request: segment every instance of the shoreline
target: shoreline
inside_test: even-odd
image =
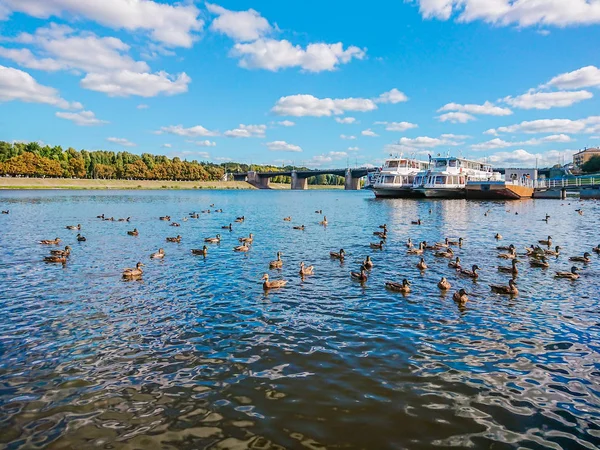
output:
[[[259,190],[246,181],[174,181],[152,180],[112,180],[90,179],[44,178],[24,178],[0,177],[0,190],[196,190]],[[344,186],[309,185],[309,189],[343,189]],[[271,183],[271,190],[290,190],[291,186],[287,184],[279,184]]]

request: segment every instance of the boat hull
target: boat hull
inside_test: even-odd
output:
[[[414,191],[411,187],[393,188],[380,188],[374,187],[373,189],[374,193],[377,198],[414,198],[423,197],[419,193]]]
[[[464,198],[466,197],[466,193],[464,188],[418,188],[414,191],[418,193],[423,197],[430,198],[446,198],[451,199]]]
[[[483,182],[481,183],[468,183],[466,189],[466,196],[468,199],[491,200],[517,200],[525,198],[531,198],[534,190],[532,187],[515,185],[508,185],[503,183],[493,182]]]

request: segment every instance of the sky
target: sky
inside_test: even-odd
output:
[[[350,0],[305,0],[301,2],[226,0],[217,2],[149,0],[0,0],[0,141],[33,141],[77,149],[143,152],[219,163],[225,161],[332,168],[380,164],[392,153],[425,158],[439,154],[484,159],[497,167],[545,165],[571,161],[571,155],[583,147],[600,146],[600,0],[393,0],[367,4]]]

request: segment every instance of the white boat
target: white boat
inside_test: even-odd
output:
[[[415,176],[419,173],[429,168],[429,163],[409,158],[404,158],[400,156],[390,158],[386,160],[383,167],[379,173],[377,178],[373,184],[373,189],[376,197],[381,198],[406,198],[415,197],[416,195],[412,189]]]
[[[413,184],[413,191],[419,195],[424,197],[447,198],[466,198],[466,184],[470,181],[501,181],[501,174],[497,172],[493,172],[491,164],[461,158],[446,156],[448,157],[438,157],[432,158],[432,166],[430,170],[417,174],[414,179]]]

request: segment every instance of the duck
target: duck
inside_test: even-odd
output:
[[[53,240],[43,240],[39,241],[40,244],[47,245],[58,245],[61,241],[61,239],[57,237]]]
[[[182,238],[180,237],[182,236],[178,235],[175,237],[167,237],[166,240],[168,242],[180,243]]]
[[[8,215],[10,212],[9,210],[2,210],[2,214]]]
[[[284,217],[283,220],[289,222],[291,222],[292,218],[291,216],[287,216],[289,217]]]
[[[101,214],[101,215],[96,216],[96,218],[103,219],[105,218],[105,214]]]
[[[305,266],[304,262],[301,262],[300,264],[300,268],[299,275],[302,277],[308,275],[313,275],[314,273],[314,266]]]
[[[504,253],[498,254],[498,258],[507,259],[514,259],[517,257],[516,248],[515,250],[514,248],[510,250],[509,253]]]
[[[556,278],[566,278],[574,280],[579,278],[580,276],[578,272],[579,269],[575,266],[572,266],[571,271],[569,272],[556,272],[555,277]]]
[[[165,254],[164,249],[162,248],[158,248],[160,249],[156,252],[151,254],[150,257],[152,259],[160,259],[164,258]]]
[[[330,257],[336,259],[342,260],[343,261],[345,257],[345,253],[344,249],[340,249],[340,251],[338,252],[330,252]]]
[[[282,268],[283,264],[283,262],[281,259],[281,252],[278,251],[277,254],[277,259],[270,262],[269,265],[270,269],[277,269]]]
[[[103,218],[104,221],[114,221],[114,217],[109,217],[111,218]]]
[[[437,257],[452,258],[454,257],[454,253],[452,249],[448,247],[446,251],[439,251],[434,254]]]
[[[368,276],[366,272],[366,267],[362,266],[361,265],[360,272],[350,272],[351,278],[354,280],[362,282],[366,282],[368,280]]]
[[[119,218],[118,221],[121,222],[130,222],[130,218],[132,217],[128,217],[126,218]]]
[[[316,210],[315,213],[318,214],[322,214],[322,210]]]
[[[232,225],[231,223],[228,225],[223,226],[220,228],[225,229],[229,229],[227,230],[232,231]]]
[[[410,287],[411,283],[406,279],[403,279],[401,283],[396,282],[388,281],[385,282],[385,286],[386,288],[395,292],[399,292],[405,294],[409,293],[411,289]]]
[[[245,221],[245,216],[239,216],[241,217],[237,217],[234,222],[240,223]]]
[[[137,231],[137,227],[136,229],[135,227],[133,231],[127,231],[127,234],[133,236],[138,236],[139,234],[138,229]]]
[[[180,224],[176,222],[172,222],[170,225],[170,226],[175,227],[180,227]]]
[[[513,243],[508,246],[498,246],[497,245],[496,250],[503,251],[511,251],[516,249]]]
[[[126,279],[135,279],[141,277],[143,273],[142,266],[143,268],[144,264],[140,262],[138,262],[135,268],[128,268],[124,269],[122,273],[122,277]]]
[[[327,224],[328,226],[328,222],[326,217],[325,215],[323,219],[320,223],[320,225],[326,226]]]
[[[471,278],[476,279],[480,276],[479,275],[477,271],[480,270],[479,266],[475,265],[473,265],[471,270],[465,269],[460,269],[460,274],[467,277]]]
[[[468,296],[465,290],[466,289],[460,289],[460,290],[454,293],[453,296],[453,300],[460,305],[465,305],[468,301]]]
[[[66,254],[62,256],[56,255],[50,255],[52,256],[48,256],[44,257],[44,262],[49,263],[59,263],[66,264],[67,258]]]
[[[367,270],[371,270],[373,267],[374,266],[370,256],[366,256],[366,258],[364,262],[363,261],[363,265]]]
[[[519,263],[520,262],[516,259],[512,259],[512,266],[510,267],[502,266],[498,266],[498,271],[506,273],[511,273],[515,277],[518,273],[517,263]]]
[[[81,235],[82,234],[78,234],[76,237],[78,242],[84,242],[86,241],[86,237]]]
[[[212,213],[211,212],[209,208],[208,210],[202,210],[201,213],[208,214]]]
[[[449,281],[444,277],[442,277],[440,281],[439,281],[437,285],[440,290],[445,291],[449,290],[451,287],[451,285]]]
[[[209,205],[211,208],[215,207],[215,204],[211,204]]]
[[[547,240],[539,240],[538,242],[543,245],[547,245],[549,248],[552,244],[552,237],[550,236],[548,236]]]
[[[67,226],[66,225],[66,229],[71,230],[81,230],[81,225],[79,224],[76,226],[71,226],[73,225]]]
[[[253,241],[253,233],[250,233],[248,237],[244,237],[238,238],[238,241],[244,243],[251,244]]]
[[[190,214],[190,218],[196,219],[200,219],[198,218],[200,217],[198,213],[192,213],[194,214]]]
[[[161,216],[158,218],[162,221],[170,221],[171,219],[171,217],[169,216]]]
[[[596,253],[600,254],[600,244],[596,247],[592,248],[592,250],[595,254]]]
[[[223,213],[223,209],[215,209],[214,212],[217,213]]]
[[[71,249],[71,247],[67,245],[64,250],[52,250],[50,251],[51,255],[58,256],[69,256]]]
[[[277,280],[269,281],[269,275],[265,273],[262,278],[263,281],[264,279],[263,285],[263,289],[266,291],[271,289],[275,289],[284,287],[287,283],[287,281],[285,280]]]
[[[502,239],[502,235],[501,235],[498,233],[496,233],[495,238],[496,240],[500,240]]]
[[[542,257],[536,257],[532,259],[530,259],[530,265],[533,267],[547,268],[551,266],[550,265],[546,257],[544,256],[540,256]]]
[[[557,245],[554,250],[548,249],[543,252],[547,255],[553,256],[557,256],[557,258],[560,254],[560,251],[561,247]]]
[[[569,261],[578,262],[587,263],[591,262],[591,254],[588,252],[586,252],[582,255],[584,256],[579,256],[569,257]]]
[[[544,219],[541,220],[547,222],[548,222],[548,221],[550,217],[550,215],[546,214]]]
[[[188,218],[186,217],[182,217],[182,219],[181,219],[183,222],[187,222],[188,220]]]
[[[419,262],[418,262],[416,266],[419,270],[423,271],[428,268],[427,264],[426,264],[424,259],[422,256]]]
[[[407,248],[413,248],[414,245],[411,238],[409,237],[406,243]]]
[[[435,245],[431,245],[429,244],[425,241],[423,241],[423,245],[424,249],[429,250],[436,250],[436,249]]]
[[[298,230],[305,230],[305,226],[303,225],[299,226],[294,226],[293,229]]]
[[[448,267],[457,269],[461,269],[461,261],[459,257],[457,256],[455,260],[456,261],[451,261],[448,263]]]
[[[459,245],[457,246],[462,247],[464,239],[461,237],[459,237],[458,240],[448,240],[448,245],[452,245],[454,246]]]
[[[208,252],[208,249],[206,245],[204,245],[202,249],[192,249],[191,252],[193,255],[197,255],[206,256]]]
[[[217,234],[216,237],[212,237],[206,238],[205,237],[204,242],[213,243],[220,243],[221,239],[221,235],[219,234]]]
[[[533,245],[533,243],[531,247],[525,247],[526,252],[527,256],[534,257],[538,257],[543,256],[545,255],[545,251],[540,247],[537,245]]]
[[[449,246],[449,239],[447,238],[445,238],[444,242],[436,242],[433,246],[437,249],[441,249],[448,248]]]
[[[508,282],[508,286],[502,285],[490,285],[491,290],[496,293],[514,296],[518,295],[518,291],[516,283],[512,278]]]
[[[374,249],[384,250],[383,249],[384,241],[382,240],[378,243],[370,243],[370,247]]]
[[[250,248],[248,245],[248,243],[244,242],[243,244],[238,246],[234,247],[234,251],[239,252],[247,252],[251,249]]]
[[[411,221],[411,224],[414,225],[420,225],[422,224],[421,219],[419,219],[415,221]]]
[[[407,252],[407,254],[418,255],[422,255],[424,252],[424,243],[422,242],[420,243],[419,244],[419,248],[410,248]]]
[[[381,231],[383,232],[377,231],[372,233],[374,234],[372,235],[377,236],[383,239],[387,239],[387,231]]]
[[[379,228],[382,229],[386,231],[387,231],[387,224],[382,224],[384,225],[379,225],[378,229]]]

